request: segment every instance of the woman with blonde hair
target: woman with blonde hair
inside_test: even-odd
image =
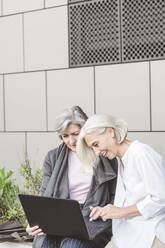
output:
[[[98,167],[98,156],[103,156],[109,159],[118,158],[119,165],[116,191],[114,205],[110,203],[103,207],[97,206],[92,206],[90,216],[91,221],[101,218],[104,222],[108,219],[112,219],[112,229],[113,235],[112,239],[105,248],[165,248],[165,165],[161,155],[159,154],[149,146],[138,141],[131,141],[127,139],[127,123],[123,120],[107,115],[94,115],[87,120],[80,133],[77,145],[77,152],[82,162],[89,171],[93,166]]]

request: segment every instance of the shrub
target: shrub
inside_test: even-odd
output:
[[[29,193],[34,195],[38,195],[40,193],[40,189],[42,181],[42,170],[39,168],[35,170],[37,171],[32,172],[32,169],[30,165],[30,161],[31,160],[27,159],[21,165],[19,169],[19,172],[21,176],[25,179],[24,183],[25,193],[29,194]]]
[[[1,170],[0,168],[0,219],[1,221],[12,220],[17,220],[23,217],[23,212],[19,203],[18,204],[18,200],[17,196],[19,192],[19,188],[16,184],[14,179],[12,179],[12,176],[14,172],[10,170],[9,172],[5,172],[5,168],[4,166]]]
[[[26,219],[21,205],[19,201],[18,196],[19,193],[23,193],[37,195],[40,193],[40,188],[42,180],[42,169],[37,169],[33,174],[30,164],[30,160],[26,159],[21,165],[19,169],[20,176],[21,175],[24,179],[24,188],[25,189],[21,190],[20,189],[16,183],[15,179],[12,178],[14,172],[10,170],[10,171],[6,172],[4,166],[0,171],[0,222],[18,220],[22,220],[24,221]]]

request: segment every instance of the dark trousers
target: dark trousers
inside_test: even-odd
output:
[[[91,246],[88,241],[81,240],[73,238],[52,238],[48,236],[49,237],[46,237],[42,246],[42,248],[92,248],[92,244]]]

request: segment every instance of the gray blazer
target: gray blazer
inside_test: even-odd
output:
[[[44,162],[43,177],[43,182],[41,188],[41,195],[46,196],[60,198],[69,199],[68,174],[68,156],[69,150],[65,144],[66,143],[62,143],[59,147],[53,150],[49,151],[46,157]],[[82,212],[84,216],[88,216],[90,212],[89,206],[103,206],[109,203],[113,203],[116,185],[117,173],[117,159],[110,160],[104,157],[100,157],[100,162],[98,166],[93,169],[93,175],[91,184],[89,192],[88,192],[86,200],[83,207]],[[108,243],[111,238],[112,233],[110,227],[96,237],[93,241],[91,241],[94,247],[102,248]],[[38,236],[34,238],[33,244],[33,248],[41,248],[46,235]]]

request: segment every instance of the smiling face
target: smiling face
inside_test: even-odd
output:
[[[118,149],[118,145],[116,137],[113,129],[109,127],[108,127],[104,133],[100,134],[94,132],[89,134],[86,134],[85,139],[86,142],[88,146],[92,148],[97,156],[101,155],[110,159],[112,159],[116,157]]]
[[[64,132],[61,136],[62,139],[67,146],[71,151],[76,152],[76,145],[79,133],[80,133],[80,129],[81,129],[79,125],[73,124],[72,124],[68,125],[68,126]]]

